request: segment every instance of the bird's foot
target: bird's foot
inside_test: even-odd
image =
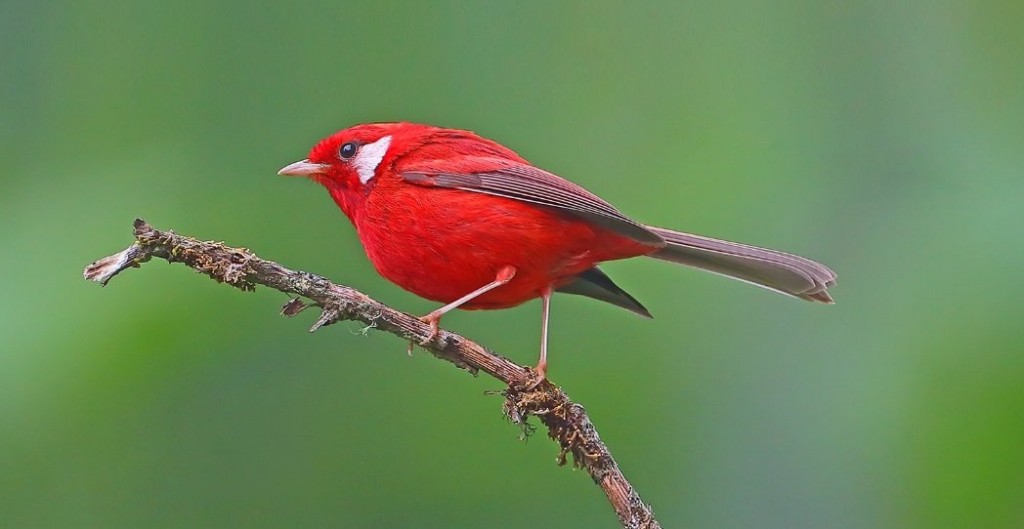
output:
[[[430,325],[430,334],[417,344],[423,347],[424,347],[434,340],[437,336],[439,332],[439,324],[443,313],[439,313],[439,311],[434,311],[426,315],[418,318],[421,321]],[[410,341],[407,350],[407,354],[411,356],[413,348],[417,343],[414,341]]]
[[[547,361],[542,361],[533,369],[535,376],[528,381],[524,389],[526,391],[531,391],[547,381],[546,375],[547,367]]]

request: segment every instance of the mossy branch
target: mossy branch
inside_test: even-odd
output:
[[[289,269],[275,262],[262,259],[247,249],[230,247],[220,242],[203,241],[154,228],[138,218],[134,224],[135,242],[125,250],[92,263],[84,271],[85,278],[105,285],[115,276],[126,269],[139,266],[154,257],[184,264],[218,281],[248,292],[261,285],[310,300],[322,312],[309,332],[342,320],[359,321],[374,328],[420,344],[434,355],[474,374],[482,371],[506,384],[503,412],[514,423],[525,426],[527,418],[534,416],[547,427],[549,436],[560,446],[558,463],[565,464],[570,453],[574,465],[587,471],[608,497],[623,527],[633,529],[660,528],[649,506],[645,504],[624,476],[582,406],[570,400],[563,390],[546,380],[538,384],[536,373],[505,358],[462,336],[442,330],[432,340],[430,326],[415,317],[391,308],[352,288],[334,283],[321,276]],[[294,316],[307,307],[306,303],[297,298],[285,304],[281,312],[286,316]]]

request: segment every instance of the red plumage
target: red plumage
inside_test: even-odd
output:
[[[418,296],[449,304],[424,318],[436,327],[441,315],[452,309],[504,309],[541,296],[544,302],[544,334],[546,338],[549,295],[556,290],[593,297],[647,315],[646,309],[594,267],[601,262],[646,255],[715,272],[799,298],[831,303],[827,288],[834,283],[835,273],[819,263],[786,253],[642,225],[576,184],[537,168],[510,149],[470,132],[409,123],[379,123],[353,126],[324,139],[311,150],[308,158],[282,169],[280,174],[305,175],[322,184],[354,225],[369,258],[381,275]],[[544,376],[546,342],[543,338],[539,373]]]

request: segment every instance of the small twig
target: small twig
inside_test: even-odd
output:
[[[417,343],[424,343],[431,334],[430,326],[417,318],[391,308],[352,288],[334,283],[321,276],[289,269],[275,262],[262,259],[246,249],[230,247],[219,242],[203,241],[155,229],[139,218],[134,223],[135,243],[121,252],[92,263],[84,271],[85,278],[106,285],[114,276],[130,267],[137,267],[154,257],[182,263],[216,280],[246,291],[254,290],[257,284],[306,298],[322,310],[310,332],[342,320],[353,320]],[[505,358],[460,335],[441,330],[434,339],[422,345],[432,354],[474,374],[481,370],[506,384],[504,411],[509,420],[528,428],[526,421],[532,414],[547,427],[549,436],[561,446],[557,462],[564,465],[570,453],[575,466],[586,470],[607,495],[624,528],[660,528],[649,506],[645,504],[623,475],[582,406],[571,401],[562,389],[546,381],[532,388],[536,373]],[[297,298],[286,303],[281,313],[293,317],[307,306]]]

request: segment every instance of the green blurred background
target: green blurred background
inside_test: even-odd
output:
[[[585,473],[555,466],[556,447],[540,434],[525,443],[501,416],[497,381],[471,377],[421,352],[408,359],[402,341],[346,322],[310,336],[311,312],[291,320],[276,315],[286,296],[266,289],[247,295],[159,261],[126,274],[104,289],[80,279],[84,264],[127,246],[135,216],[178,232],[240,244],[295,268],[321,273],[415,314],[435,307],[380,279],[366,260],[348,222],[316,184],[274,175],[329,132],[364,121],[411,120],[475,130],[584,185],[642,221],[798,252],[833,266],[841,276],[833,308],[805,303],[655,261],[610,263],[605,269],[653,311],[653,322],[590,300],[562,297],[554,302],[551,377],[586,407],[627,474],[667,528],[1018,528],[1024,526],[1024,251],[1024,2],[999,2],[440,3],[330,2],[302,6],[200,1],[114,5],[17,1],[0,3],[0,143],[4,184],[0,199],[0,267],[5,277],[0,319],[0,528],[339,527],[617,527],[612,511]],[[510,311],[458,313],[444,323],[522,362],[535,360],[540,304],[533,302]]]

